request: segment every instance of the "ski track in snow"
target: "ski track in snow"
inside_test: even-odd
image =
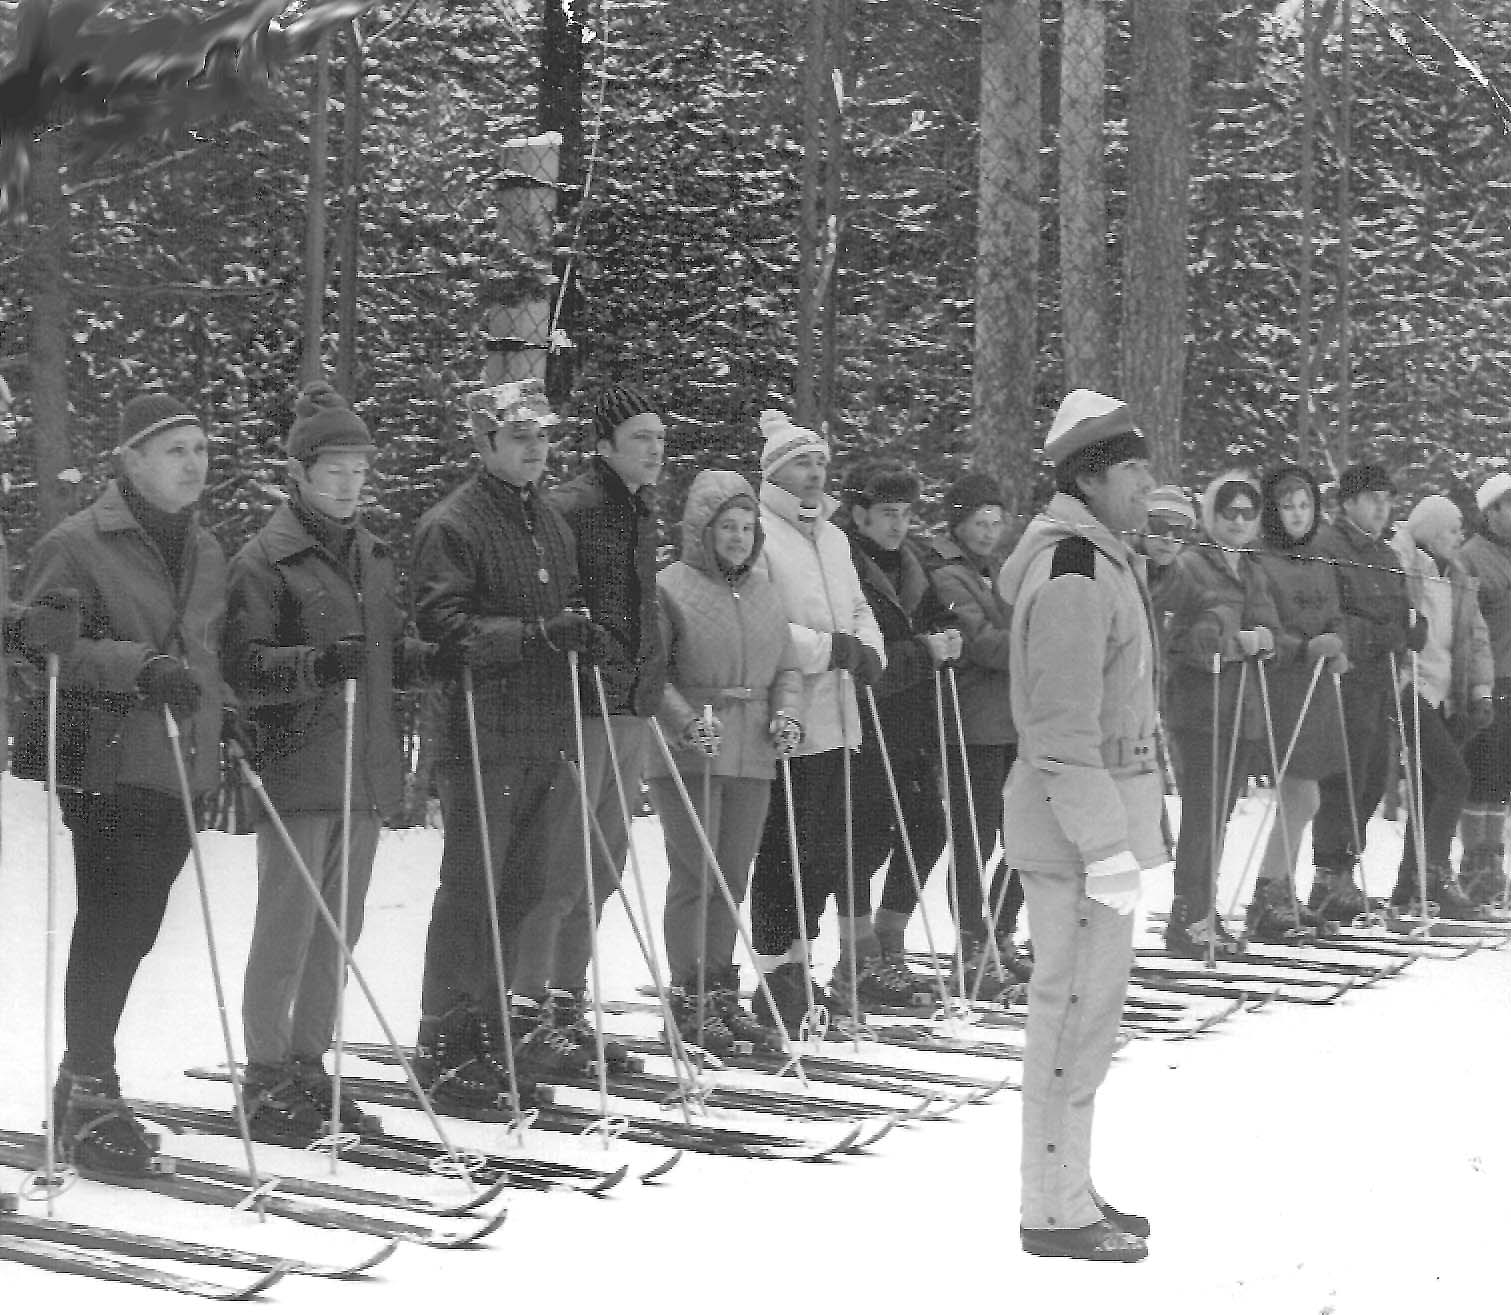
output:
[[[649,1311],[699,1305],[718,1312],[764,1311],[800,1300],[821,1309],[1085,1312],[1104,1306],[1121,1312],[1418,1313],[1428,1302],[1470,1312],[1511,1309],[1505,1235],[1511,1216],[1511,949],[1452,962],[1419,961],[1400,977],[1324,1008],[1272,1005],[1189,1042],[1135,1041],[1114,1064],[1098,1117],[1098,1186],[1117,1204],[1152,1216],[1151,1258],[1135,1267],[1029,1259],[1016,1246],[1019,1097],[1009,1091],[946,1122],[900,1128],[872,1153],[814,1166],[688,1156],[661,1186],[625,1185],[604,1201],[565,1193],[509,1193],[510,1219],[486,1249],[448,1254],[407,1247],[351,1288],[291,1276],[267,1299],[283,1311],[316,1311],[350,1299],[371,1315],[478,1298],[514,1309]],[[183,1078],[182,1068],[224,1059],[192,870],[178,880],[160,942],[140,972],[119,1037],[126,1093],[220,1106],[227,1089]],[[5,777],[0,895],[0,1123],[35,1130],[44,1093],[42,1003],[45,891],[44,797],[39,787]],[[401,1042],[414,1039],[423,940],[441,847],[438,832],[404,831],[383,836],[358,958]],[[372,1240],[86,1186],[58,1201],[57,1216],[335,1262],[370,1253]],[[255,898],[255,841],[208,832],[202,838],[232,1029],[240,1050],[240,985]],[[4,1308],[19,1311],[24,1301],[109,1302],[112,1314],[162,1310],[178,1297],[0,1264]],[[647,976],[616,901],[604,920],[605,992],[626,999]],[[1265,816],[1258,797],[1242,803],[1227,843],[1222,908],[1238,881]],[[1399,854],[1401,824],[1373,819],[1368,857],[1370,893],[1387,894]],[[655,919],[667,870],[653,817],[633,829]],[[73,909],[69,837],[59,827],[58,992]],[[597,1163],[598,1152],[561,1136],[531,1134],[527,1154]],[[418,1180],[343,1166],[338,1180],[412,1192]],[[380,1029],[353,983],[347,1036],[377,1040]],[[942,948],[951,945],[941,871],[925,905]],[[993,1073],[995,1064],[906,1052],[906,1065]],[[498,1130],[448,1121],[463,1144],[495,1146]],[[1146,906],[1168,907],[1169,869],[1147,880]],[[381,1110],[389,1130],[423,1132],[418,1114]],[[821,966],[838,955],[831,914],[816,950]],[[164,1150],[193,1155],[208,1143],[169,1137]],[[14,1189],[18,1175],[0,1170],[0,1189]],[[909,944],[927,947],[916,917]],[[644,1157],[633,1145],[609,1155]]]

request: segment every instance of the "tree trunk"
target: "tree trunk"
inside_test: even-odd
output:
[[[328,32],[319,39],[310,96],[309,156],[305,243],[305,272],[301,382],[306,383],[320,379],[324,374],[323,355],[324,303],[326,275],[325,246],[328,151],[330,37]]]
[[[1305,467],[1310,465],[1314,422],[1314,251],[1316,227],[1315,200],[1315,139],[1317,115],[1318,52],[1321,46],[1311,0],[1304,0],[1302,12],[1302,100],[1299,181],[1299,205],[1301,213],[1297,333],[1298,353],[1298,387],[1297,408],[1298,462]]]
[[[839,344],[839,283],[841,278],[846,218],[844,210],[845,148],[845,100],[852,88],[848,38],[851,0],[834,0],[829,37],[829,63],[837,77],[825,96],[825,145],[824,206],[826,221],[817,256],[818,264],[815,293],[819,308],[820,339],[816,407],[818,421],[832,431],[835,419]]]
[[[1112,391],[1107,337],[1107,209],[1104,172],[1105,66],[1105,0],[1064,0],[1062,18],[1060,125],[1060,186],[1061,296],[1066,387]]]
[[[582,203],[585,178],[583,104],[583,39],[588,0],[545,0],[542,28],[537,123],[541,133],[557,133],[560,138],[557,214],[563,229],[572,225]],[[582,320],[582,300],[573,272],[571,254],[564,243],[553,254],[556,302],[552,323],[575,346],[551,351],[548,358],[546,380],[548,395],[559,403],[571,394],[578,355],[577,341]]]
[[[357,401],[357,301],[361,255],[360,216],[364,188],[362,146],[364,119],[363,90],[363,48],[355,22],[347,23],[342,153],[343,196],[337,246],[340,271],[338,295],[338,325],[336,387],[349,401]]]
[[[811,426],[818,422],[816,329],[821,319],[818,255],[822,238],[821,197],[824,163],[825,97],[834,94],[827,87],[830,77],[828,42],[828,0],[808,0],[807,40],[803,81],[801,202],[798,241],[799,280],[796,335],[795,411],[798,423]]]
[[[1132,0],[1132,66],[1128,89],[1128,176],[1121,342],[1123,395],[1149,439],[1155,472],[1163,481],[1175,478],[1181,465],[1180,428],[1186,354],[1188,227],[1190,152],[1190,41],[1188,0]]]
[[[47,130],[35,144],[29,190],[31,234],[23,266],[27,282],[31,321],[28,350],[31,415],[31,439],[38,494],[38,532],[44,533],[77,508],[79,482],[62,477],[74,467],[69,431],[69,386],[71,298],[68,291],[67,268],[70,239],[68,204],[62,193],[60,165],[60,133]]]
[[[1035,390],[1041,173],[1038,154],[1041,134],[1040,0],[983,0],[981,16],[981,89],[973,389],[974,461],[1002,482],[1012,515],[1028,512],[1036,433]]]
[[[560,137],[554,133],[503,143],[498,205],[500,234],[520,257],[520,273],[489,290],[487,357],[483,376],[489,385],[530,378],[545,380],[551,305],[549,298]]]

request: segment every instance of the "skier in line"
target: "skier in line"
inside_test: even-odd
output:
[[[1478,602],[1489,633],[1494,665],[1493,722],[1475,732],[1463,750],[1471,784],[1458,827],[1463,848],[1459,881],[1471,901],[1483,907],[1501,899],[1504,889],[1504,835],[1511,794],[1511,475],[1501,472],[1481,483],[1475,495],[1481,518],[1480,530],[1462,547],[1461,562],[1479,581]]]
[[[603,638],[602,647],[582,663],[579,690],[584,714],[582,771],[591,809],[613,858],[606,860],[595,842],[592,860],[593,903],[588,902],[580,842],[569,858],[546,874],[542,894],[521,928],[519,962],[512,987],[517,1030],[528,1028],[534,1018],[547,1018],[596,1055],[596,1038],[587,1018],[586,989],[594,930],[605,902],[619,885],[630,841],[609,754],[609,735],[617,754],[627,800],[637,800],[650,741],[647,719],[660,706],[665,667],[658,622],[654,488],[665,460],[665,425],[649,400],[634,387],[608,387],[597,399],[592,420],[596,449],[583,472],[546,496],[573,533],[582,599]],[[610,1066],[623,1067],[628,1052],[611,1042],[604,1051]],[[609,707],[601,706],[593,668],[595,664]]]
[[[861,1006],[903,1006],[931,992],[931,982],[914,976],[904,961],[904,933],[918,900],[901,833],[905,827],[919,883],[926,881],[945,845],[933,673],[961,653],[960,630],[930,581],[921,556],[908,538],[922,486],[915,473],[894,460],[858,461],[847,474],[842,496],[852,564],[882,637],[885,671],[872,690],[881,725],[879,738],[868,706],[862,710],[863,743],[853,762],[852,783],[855,893],[852,909],[845,879],[835,879],[841,949],[829,989],[843,1009],[856,997]],[[871,881],[884,864],[885,876],[880,903],[873,914]],[[888,764],[903,821],[899,823],[887,777]]]
[[[1389,723],[1395,718],[1391,679],[1391,654],[1401,668],[1409,648],[1419,650],[1426,636],[1426,620],[1420,617],[1409,627],[1409,603],[1399,561],[1383,538],[1393,515],[1395,485],[1382,467],[1363,462],[1345,470],[1338,481],[1339,510],[1332,521],[1318,529],[1311,545],[1318,556],[1333,563],[1344,617],[1343,635],[1351,669],[1342,679],[1344,714],[1354,795],[1352,809],[1348,797],[1348,774],[1340,771],[1319,781],[1320,802],[1313,825],[1314,878],[1307,905],[1322,918],[1346,923],[1367,910],[1366,898],[1354,875],[1360,858],[1353,837],[1353,818],[1357,816],[1362,846],[1367,823],[1383,797],[1389,763]]]
[[[829,520],[839,504],[824,492],[831,453],[825,440],[770,409],[760,416],[762,481],[759,491],[765,546],[762,561],[783,602],[797,659],[804,676],[805,735],[791,762],[792,804],[804,898],[800,909],[789,850],[787,797],[782,789],[775,790],[761,838],[752,879],[751,912],[753,939],[768,987],[786,1026],[795,1030],[805,1016],[810,991],[818,1005],[830,1004],[804,956],[801,935],[805,929],[810,943],[817,936],[819,915],[845,873],[844,826],[836,824],[834,811],[843,794],[843,753],[861,746],[862,726],[854,685],[875,683],[883,672],[882,637],[855,572],[845,534]],[[764,994],[756,996],[755,1014],[763,1023],[772,1024]],[[841,683],[841,669],[852,679]]]
[[[96,1169],[135,1176],[152,1171],[156,1147],[120,1097],[115,1038],[137,969],[158,935],[171,888],[191,849],[180,785],[163,711],[177,719],[191,791],[198,797],[217,786],[223,709],[230,697],[219,672],[226,575],[224,554],[195,513],[208,473],[209,443],[200,421],[180,400],[161,392],[136,396],[124,407],[116,456],[118,474],[95,501],[51,530],[34,549],[26,595],[31,602],[61,591],[78,591],[81,635],[61,661],[59,776],[61,814],[73,837],[77,903],[64,987],[66,1046],[54,1091],[53,1131],[61,1154]],[[41,778],[45,738],[32,715],[17,740],[16,774]]]
[[[1029,527],[999,575],[999,593],[1012,609],[1012,702],[1020,749],[1005,790],[1004,859],[1021,871],[1035,947],[1024,1060],[1020,1241],[1028,1254],[1098,1261],[1138,1261],[1147,1255],[1148,1220],[1111,1207],[1094,1187],[1090,1164],[1094,1099],[1110,1065],[1132,964],[1132,936],[1143,871],[1168,861],[1161,831],[1163,783],[1156,750],[1157,650],[1142,558],[1130,552],[1123,537],[1144,529],[1152,481],[1146,444],[1122,401],[1080,389],[1063,400],[1044,444],[1045,457],[1054,464],[1057,493]]]
[[[1003,864],[991,875],[1001,827],[1003,788],[1016,753],[1016,734],[1011,715],[1009,664],[1012,613],[995,591],[995,578],[1003,559],[998,548],[1004,530],[1004,498],[997,480],[980,472],[964,475],[944,492],[945,529],[930,538],[932,584],[960,630],[963,645],[955,669],[964,744],[963,761],[950,705],[946,707],[950,808],[959,905],[956,915],[967,975],[967,991],[975,983],[988,932],[988,911],[1001,909],[994,932],[1005,979],[983,978],[981,997],[990,999],[1009,986],[1027,980],[1032,967],[1013,942],[1023,899],[1021,877]],[[976,843],[984,869],[978,869]]]
[[[1462,538],[1462,514],[1453,502],[1439,494],[1421,498],[1391,540],[1404,572],[1411,605],[1426,622],[1426,634],[1419,656],[1401,671],[1402,738],[1420,791],[1421,818],[1413,801],[1391,906],[1404,914],[1420,904],[1417,875],[1418,839],[1425,856],[1427,897],[1445,918],[1480,918],[1484,912],[1464,891],[1450,864],[1451,847],[1471,780],[1459,746],[1472,734],[1492,725],[1494,668],[1488,633],[1478,605],[1478,581],[1457,558]]]
[[[1163,709],[1173,746],[1182,805],[1174,874],[1174,894],[1164,943],[1171,952],[1200,958],[1211,935],[1219,953],[1235,953],[1240,946],[1213,905],[1213,866],[1219,859],[1213,843],[1214,769],[1227,796],[1215,806],[1223,828],[1251,767],[1263,763],[1255,751],[1263,739],[1260,692],[1254,672],[1243,678],[1243,663],[1275,656],[1280,625],[1268,585],[1249,548],[1257,535],[1261,498],[1259,486],[1243,472],[1229,472],[1211,481],[1201,499],[1205,541],[1184,551],[1161,580],[1154,606],[1170,614],[1166,635],[1167,665]],[[1221,662],[1220,685],[1214,694],[1211,672],[1214,656]],[[1213,720],[1217,725],[1218,758],[1213,757]]]
[[[467,398],[472,437],[483,468],[421,517],[416,537],[413,587],[420,638],[439,644],[442,663],[465,663],[475,682],[475,719],[496,900],[506,967],[512,976],[522,952],[520,927],[540,896],[547,873],[567,863],[580,873],[576,790],[563,759],[574,753],[567,652],[594,653],[602,633],[583,613],[570,529],[536,490],[549,454],[548,425],[555,421],[535,380],[472,392]],[[478,796],[474,785],[465,682],[454,678],[445,683],[436,758],[437,783],[446,830],[439,879],[427,937],[416,1069],[422,1082],[467,1105],[492,1105],[506,1085],[505,1001],[500,1001],[490,935]],[[532,999],[533,1013],[511,1016],[514,1059],[526,1075],[587,1071],[589,1056],[543,1016]]]
[[[743,901],[769,803],[777,756],[794,752],[802,742],[803,686],[781,601],[758,562],[764,541],[752,486],[737,472],[703,471],[694,479],[682,514],[682,557],[658,573],[662,643],[668,663],[663,705],[657,715],[672,745],[679,773],[737,904]],[[740,1002],[735,918],[716,889],[701,847],[664,761],[658,754],[649,761],[648,782],[662,824],[670,874],[664,909],[664,931],[673,1006],[683,1038],[714,1052],[728,1052],[738,1042],[779,1049],[779,1036],[756,1021]],[[698,1036],[700,946],[704,956],[703,1035]],[[704,780],[708,783],[708,815],[703,812]]]
[[[224,672],[248,711],[251,758],[307,869],[317,877],[326,903],[339,918],[347,679],[356,680],[346,929],[349,946],[358,942],[381,824],[403,806],[404,760],[393,713],[392,691],[423,679],[427,645],[404,635],[406,616],[397,599],[392,553],[362,522],[361,501],[377,448],[364,423],[328,385],[316,382],[301,390],[286,443],[288,498],[231,561]],[[270,818],[257,824],[258,900],[244,983],[242,1014],[248,1063],[243,1088],[251,1127],[258,1134],[309,1141],[332,1119],[332,1090],[322,1057],[330,1044],[346,970],[337,945]],[[361,1132],[362,1112],[345,1098],[339,1122],[344,1130]]]
[[[1314,541],[1320,518],[1320,493],[1314,477],[1300,465],[1282,464],[1266,474],[1262,486],[1262,549],[1254,559],[1266,580],[1278,614],[1277,659],[1266,668],[1274,738],[1286,771],[1276,793],[1276,813],[1259,869],[1246,923],[1249,936],[1259,942],[1287,943],[1318,922],[1317,914],[1298,906],[1292,882],[1303,836],[1319,805],[1318,779],[1343,770],[1342,740],[1332,676],[1348,672],[1343,616],[1333,568],[1317,559]],[[1267,741],[1260,745],[1257,759],[1266,773],[1274,770]],[[1313,684],[1313,673],[1320,658],[1325,665]],[[1308,687],[1313,691],[1301,720]]]

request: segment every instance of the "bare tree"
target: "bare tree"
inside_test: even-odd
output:
[[[1039,157],[1041,131],[1040,0],[983,0],[981,12],[981,89],[973,389],[974,461],[1000,479],[1015,515],[1028,511],[1035,437],[1035,387],[1041,175]]]

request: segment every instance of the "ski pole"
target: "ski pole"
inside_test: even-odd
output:
[[[1211,901],[1214,909],[1218,882],[1217,876],[1220,833],[1221,744],[1220,718],[1221,700],[1221,655],[1215,651],[1211,656],[1212,696],[1211,759],[1210,776],[1211,801],[1209,825],[1210,872],[1208,877]],[[1208,969],[1215,969],[1216,958],[1215,941],[1215,926],[1209,914],[1207,926],[1207,941],[1205,964]]]
[[[1340,674],[1334,671],[1332,677],[1335,701],[1339,722],[1339,731],[1344,764],[1345,786],[1348,798],[1352,846],[1352,870],[1359,880],[1361,890],[1365,892],[1366,911],[1354,920],[1355,925],[1367,928],[1383,925],[1383,919],[1369,907],[1367,890],[1361,858],[1362,852],[1362,834],[1358,816],[1358,804],[1356,799],[1352,763]]]
[[[1267,676],[1263,662],[1259,661],[1256,669],[1271,765],[1274,775],[1274,786],[1276,801],[1275,811],[1286,859],[1286,875],[1293,915],[1298,929],[1301,925],[1299,900],[1295,890],[1293,853],[1290,842],[1289,822],[1280,798],[1286,763],[1277,758],[1277,748]],[[1313,687],[1317,672],[1313,671]],[[1291,748],[1295,743],[1293,735]]]
[[[71,1171],[60,1176],[56,1153],[53,1107],[52,1075],[56,1045],[53,1020],[56,968],[57,912],[57,874],[55,830],[57,818],[57,731],[60,663],[57,652],[48,652],[46,662],[46,691],[45,772],[46,778],[45,847],[46,897],[44,941],[43,1024],[43,1166],[41,1178],[32,1177],[26,1180],[23,1191],[30,1197],[41,1196],[45,1199],[48,1217],[54,1216],[54,1198],[73,1184],[74,1175]]]
[[[822,1041],[827,1032],[829,1024],[828,1010],[818,1005],[815,998],[812,976],[811,953],[807,927],[807,911],[801,866],[795,811],[795,797],[789,760],[783,756],[780,765],[786,801],[786,817],[790,865],[792,869],[800,944],[802,948],[804,989],[806,998],[806,1012],[799,1028],[799,1041]]]
[[[984,897],[986,891],[984,859],[969,760],[955,668],[946,667],[946,675],[957,732],[957,744],[971,840],[978,889]],[[977,1003],[985,972],[990,965],[1002,979],[1004,971],[996,944],[994,920],[988,935],[969,991],[968,1006],[973,1008]],[[957,922],[963,913],[957,905]],[[978,915],[983,911],[979,908],[973,911]],[[1002,901],[997,901],[999,914]],[[1004,882],[1003,893],[1005,898],[1006,886]],[[958,884],[955,895],[958,901]]]
[[[1391,684],[1400,738],[1399,754],[1407,796],[1408,817],[1413,834],[1419,896],[1421,907],[1421,923],[1413,930],[1414,934],[1427,935],[1434,921],[1427,900],[1425,861],[1425,841],[1421,811],[1421,797],[1413,784],[1412,753],[1408,740],[1396,655],[1393,651],[1388,654],[1391,673]],[[1416,690],[1413,684],[1412,694],[1414,711],[1416,706]],[[1414,720],[1419,735],[1420,723],[1419,717]],[[1418,740],[1416,755],[1420,762],[1420,745]]]
[[[343,943],[349,942],[349,917],[352,804],[354,769],[355,708],[357,696],[357,679],[348,677],[343,685],[344,731],[338,922]],[[333,1042],[331,1094],[332,1114],[329,1124],[329,1150],[332,1174],[338,1173],[340,1153],[343,1147],[341,1111],[345,1021],[345,975],[343,971],[337,1001]]]
[[[437,1160],[437,1172],[457,1176],[470,1188],[476,1188],[468,1166],[473,1160],[455,1147],[436,1113],[426,1089],[419,1083],[408,1054],[395,1035],[372,989],[349,947],[339,937],[339,926],[321,892],[320,885],[313,875],[268,794],[260,776],[253,768],[238,745],[233,742],[226,747],[264,811],[312,898],[316,914],[336,941],[346,967],[357,984],[382,1031],[390,1052],[403,1071],[406,1082],[446,1155]]]
[[[954,958],[955,976],[959,994],[963,996],[966,992],[963,946],[960,931],[959,882],[949,776],[949,749],[947,739],[943,695],[943,679],[937,666],[933,673],[933,682],[937,735],[939,747],[943,813],[945,822],[947,895],[956,920],[956,934]]]
[[[928,950],[930,962],[940,1000],[943,1018],[961,1019],[966,1011],[953,1009],[950,1004],[951,996],[940,965],[936,942],[924,903],[923,884],[919,873],[890,758],[874,692],[867,684],[864,688],[877,740],[877,747],[907,868],[911,879]]]
[[[698,911],[697,963],[695,1034],[699,1045],[703,1044],[706,1004],[707,923],[709,904],[709,876],[705,859],[701,866]],[[701,766],[702,816],[705,828],[711,827],[712,797],[712,763],[709,755],[704,752]],[[712,704],[705,703],[703,710],[704,724],[711,727],[713,719]]]
[[[597,904],[593,870],[591,830],[592,810],[587,789],[585,731],[582,698],[579,682],[581,666],[578,652],[572,648],[567,654],[576,751],[579,765],[577,781],[589,942],[591,982],[596,1012],[601,1010],[600,958],[597,941]],[[601,1024],[594,1029],[595,1052],[600,1117],[596,1129],[605,1150],[611,1140],[606,1058]]]
[[[844,853],[847,908],[854,923],[857,888],[854,847],[853,790],[853,767],[848,740],[848,702],[854,695],[850,670],[841,666],[839,680],[841,691],[839,709],[841,724],[842,807],[844,820]],[[859,1051],[867,1028],[859,997],[858,950],[853,934],[842,948],[847,958],[849,971],[848,1032],[854,1051]]]
[[[670,779],[687,811],[695,833],[708,864],[716,887],[731,913],[738,938],[755,971],[756,988],[763,998],[795,1072],[806,1083],[799,1056],[759,966],[759,957],[749,933],[740,917],[740,911],[706,831],[699,820],[664,733],[654,717],[649,722],[651,732],[670,774]]]
[[[217,1008],[235,1108],[236,1120],[252,1188],[249,1200],[257,1211],[259,1220],[265,1222],[266,1216],[263,1195],[274,1187],[274,1182],[264,1182],[258,1172],[240,1073],[235,1055],[216,943],[203,856],[199,843],[194,801],[180,742],[180,730],[171,708],[165,704],[162,709],[169,744],[179,783],[185,821],[188,832]]]
[[[522,1137],[525,1115],[522,1102],[510,1020],[511,1007],[498,906],[498,896],[476,711],[475,683],[472,669],[464,664],[462,671],[462,691],[468,731],[469,754],[477,815],[490,939],[495,971],[496,989],[499,997],[510,1104],[514,1119],[513,1132]]]
[[[664,1020],[672,1025],[667,1043],[675,1065],[679,1059],[691,1075],[692,1065],[681,1045],[680,1033],[670,1015],[669,996],[655,949],[649,903],[639,861],[638,850],[633,839],[633,816],[629,806],[626,784],[613,732],[601,667],[595,662],[590,668],[601,713],[606,746],[617,798],[626,836],[626,853],[645,928],[645,938],[642,943],[658,997],[663,1001]],[[614,857],[595,818],[590,818],[607,868],[613,863]],[[595,980],[594,1018],[601,1032],[604,1023],[601,1000]],[[709,781],[705,772],[705,809],[708,805]],[[635,919],[625,898],[625,906],[633,928]],[[700,1016],[698,1035],[702,1038],[702,1021]],[[623,895],[622,884],[616,880],[616,886]],[[596,913],[594,906],[590,906],[590,915]],[[700,981],[700,1007],[703,992]]]

